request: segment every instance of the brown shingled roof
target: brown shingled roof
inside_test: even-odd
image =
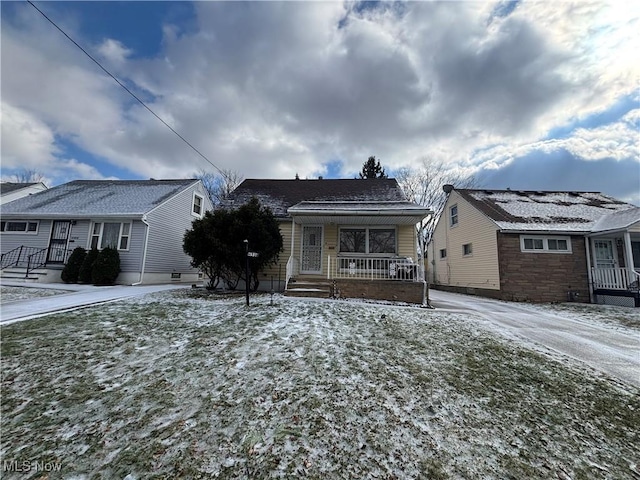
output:
[[[255,196],[264,205],[272,209],[275,216],[287,216],[287,209],[303,201],[341,201],[345,202],[358,201],[381,202],[398,201],[407,202],[406,198],[395,179],[325,179],[301,180],[247,179],[240,184],[232,194],[230,198],[233,204],[243,204]]]

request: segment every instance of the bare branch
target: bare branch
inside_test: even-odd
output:
[[[443,162],[425,158],[420,166],[413,168],[404,168],[397,173],[396,178],[408,199],[418,204],[431,208],[434,213],[417,225],[417,229],[420,252],[424,257],[427,251],[426,247],[432,236],[438,220],[443,211],[447,196],[442,189],[443,184],[453,184],[458,188],[474,188],[477,184],[477,180],[473,177],[456,168],[452,168]]]
[[[224,201],[231,193],[245,178],[237,171],[224,169],[226,170],[222,170],[222,175],[200,170],[196,175],[203,183],[213,204],[218,205]]]

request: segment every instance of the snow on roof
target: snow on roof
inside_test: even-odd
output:
[[[455,189],[458,193],[495,222],[501,230],[537,231],[590,232],[597,220],[610,213],[634,208],[634,206],[596,192],[558,192],[536,191],[488,190],[479,190]]]
[[[109,215],[143,215],[177,193],[198,181],[194,179],[174,180],[77,180],[19,199],[2,206],[2,215],[19,215],[25,217],[67,216],[74,217]]]
[[[287,210],[291,207],[302,202],[314,201],[319,202],[404,202],[409,203],[403,193],[395,179],[330,179],[296,180],[247,179],[236,188],[230,197],[230,201],[226,202],[227,206],[241,205],[249,201],[252,197],[256,197],[262,205],[269,207],[276,217],[288,217]]]
[[[615,230],[624,229],[635,223],[640,222],[640,207],[635,207],[611,213],[602,217],[597,221],[595,223],[591,231],[595,233],[596,232],[612,231]]]
[[[289,210],[290,213],[307,212],[322,212],[339,210],[340,211],[349,211],[358,212],[362,211],[375,212],[385,211],[385,213],[398,212],[412,212],[419,213],[424,212],[429,213],[429,209],[420,205],[407,201],[401,202],[397,201],[369,202],[326,202],[304,201],[292,206]]]

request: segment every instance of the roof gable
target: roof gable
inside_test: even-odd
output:
[[[141,216],[199,180],[195,179],[182,179],[178,180],[77,180],[16,200],[3,206],[2,211],[3,215],[11,214],[32,217],[62,216],[77,217],[91,217],[117,215]]]
[[[249,179],[242,182],[233,192],[227,205],[244,204],[253,197],[257,198],[261,204],[269,207],[276,216],[286,216],[289,208],[302,202],[407,202],[406,198],[395,179],[335,179],[289,180]]]
[[[455,189],[459,195],[497,224],[501,230],[525,231],[589,232],[597,220],[610,213],[629,209],[634,207],[626,203],[596,192],[563,192],[541,191],[485,190]]]
[[[0,185],[0,195],[3,195],[17,191],[31,186],[36,185],[41,182],[22,183],[8,182],[2,182]]]

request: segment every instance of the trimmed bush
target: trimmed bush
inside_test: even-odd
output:
[[[120,271],[120,260],[118,251],[110,246],[100,251],[92,267],[92,282],[96,285],[113,285]]]
[[[73,251],[69,257],[66,264],[63,269],[61,275],[61,279],[66,283],[76,283],[79,277],[79,273],[87,253],[85,249],[81,247],[76,247]]]
[[[78,280],[79,283],[92,283],[92,269],[93,265],[99,254],[98,250],[94,248],[89,251],[86,255],[82,264],[79,271]]]

